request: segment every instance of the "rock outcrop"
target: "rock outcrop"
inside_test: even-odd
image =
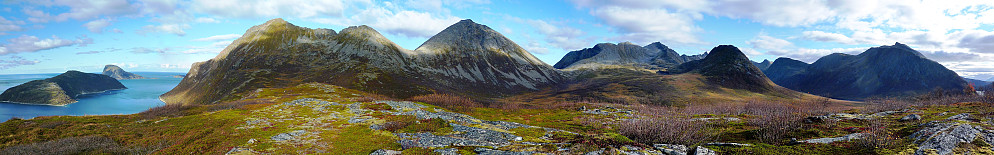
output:
[[[228,46],[216,57],[207,61],[195,63],[179,85],[159,98],[170,104],[209,104],[224,100],[237,99],[247,92],[258,88],[290,86],[308,82],[317,82],[331,84],[399,98],[432,93],[453,93],[480,96],[498,96],[523,92],[554,85],[564,80],[558,71],[540,61],[522,48],[488,27],[469,20],[460,21],[434,36],[415,50],[403,49],[368,26],[354,26],[343,29],[339,34],[329,29],[313,29],[296,26],[280,19],[273,19],[263,24],[252,27],[241,37]]]
[[[627,42],[617,44],[607,43],[602,43],[598,44],[593,47],[567,53],[561,60],[554,65],[555,68],[562,69],[597,68],[607,65],[614,65],[631,66],[652,69],[660,69],[671,68],[683,63],[695,60],[703,59],[706,54],[696,55],[681,55],[668,47],[658,42],[655,42],[645,46],[640,46]]]
[[[776,74],[775,82],[780,85],[793,90],[829,97],[841,99],[853,99],[857,100],[872,97],[904,97],[917,95],[938,89],[946,90],[952,92],[962,92],[968,83],[955,73],[936,62],[928,59],[918,52],[904,44],[896,43],[895,45],[874,47],[858,55],[852,55],[837,53],[823,57],[811,64],[800,73],[792,75],[788,74]],[[772,66],[767,72],[771,72],[776,66]]]
[[[103,75],[105,75],[109,76],[118,80],[131,79],[146,79],[146,78],[129,72],[125,71],[121,68],[115,65],[106,65],[104,69],[103,70]]]
[[[125,86],[115,79],[105,75],[79,72],[72,70],[51,78],[40,80],[34,80],[8,89],[0,95],[0,101],[27,104],[52,105],[61,106],[77,102],[76,98],[82,95],[95,93],[99,93],[111,90],[127,89]]]

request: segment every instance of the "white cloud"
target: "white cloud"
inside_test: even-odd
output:
[[[344,19],[322,18],[313,20],[316,22],[337,25],[368,25],[380,31],[392,34],[408,37],[421,37],[425,38],[433,36],[447,27],[461,20],[461,18],[449,15],[442,15],[416,11],[406,10],[399,7],[389,2],[384,2],[382,6],[370,6],[361,10],[355,14]]]
[[[143,34],[153,32],[161,32],[174,34],[179,36],[183,36],[187,33],[183,30],[191,27],[187,24],[164,24],[160,25],[147,25],[138,31],[139,34]]]
[[[586,34],[582,31],[578,29],[563,25],[554,25],[544,21],[540,20],[527,20],[526,22],[537,29],[539,33],[543,34],[545,37],[545,41],[552,45],[565,50],[575,50],[583,48],[590,45],[590,40],[581,39],[580,37]],[[549,51],[546,48],[545,51]]]
[[[854,40],[844,35],[836,33],[825,32],[821,31],[804,31],[802,36],[806,39],[817,41],[826,42],[833,42],[845,44],[856,44],[858,43]]]
[[[152,48],[138,47],[134,47],[136,48],[132,48],[131,51],[133,53],[140,54],[157,53],[161,54],[165,53],[171,49],[169,48]]]
[[[198,17],[200,18],[196,18],[195,21],[199,23],[219,23],[221,22],[213,18],[203,17]]]
[[[110,25],[111,25],[110,20],[111,19],[104,19],[94,20],[86,23],[82,25],[85,27],[90,31],[96,33],[102,33],[104,28],[105,28]]]
[[[745,42],[750,45],[754,48],[770,50],[779,50],[793,46],[793,43],[789,42],[789,41],[769,36],[763,33],[760,33],[757,37],[752,40]]]
[[[694,17],[686,14],[670,12],[664,9],[649,9],[627,8],[612,6],[593,9],[590,13],[600,19],[606,24],[615,27],[620,34],[620,36],[613,38],[622,41],[630,41],[639,44],[645,44],[658,41],[677,43],[701,43],[695,33],[700,31],[700,28],[694,25]]]
[[[71,0],[54,0],[52,1],[32,1],[29,3],[37,3],[47,7],[54,6],[68,7],[70,9],[67,12],[51,15],[42,11],[25,8],[24,12],[30,16],[29,20],[34,22],[65,21],[69,19],[82,20],[87,20],[97,18],[101,16],[115,16],[137,14],[141,6],[137,4],[130,3],[126,0],[89,0],[85,1]]]
[[[208,41],[206,42],[225,40],[232,40],[241,37],[241,35],[237,34],[226,34],[222,35],[216,35],[208,37],[195,39],[192,41]]]
[[[529,52],[539,54],[547,54],[549,53],[549,49],[537,42],[532,41],[527,44],[525,44],[522,48],[526,49]]]
[[[9,56],[8,58],[0,59],[0,70],[7,69],[19,66],[28,65],[33,65],[38,63],[41,61],[33,60],[27,60],[22,57],[16,56]]]
[[[341,17],[346,5],[343,0],[278,0],[274,1],[264,0],[193,0],[192,8],[196,10],[214,15],[225,17],[246,18],[284,17],[291,17],[308,18],[318,16],[326,16]]]
[[[85,46],[89,44],[92,44],[93,40],[85,36],[79,37],[75,40],[65,40],[53,35],[52,38],[43,39],[33,36],[23,35],[16,38],[12,38],[7,40],[8,43],[0,45],[0,55],[12,54],[14,53],[33,52],[51,49],[68,46],[76,45],[81,46]]]
[[[9,31],[19,31],[23,30],[21,26],[19,26],[24,24],[24,22],[22,21],[15,21],[9,20],[1,16],[0,17],[0,35],[2,35]]]

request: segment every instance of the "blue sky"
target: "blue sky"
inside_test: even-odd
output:
[[[187,72],[192,63],[212,58],[250,27],[274,18],[282,18],[299,26],[339,30],[353,25],[369,25],[403,47],[413,49],[438,32],[461,19],[470,19],[497,30],[547,63],[554,64],[567,52],[589,47],[602,42],[618,43],[627,41],[642,45],[658,41],[684,54],[700,54],[720,44],[731,44],[743,49],[753,61],[790,57],[810,63],[822,56],[833,53],[857,54],[868,48],[898,42],[908,44],[930,58],[967,77],[986,79],[994,77],[994,36],[994,1],[972,1],[810,0],[759,0],[751,1],[729,0],[564,0],[407,0],[385,1],[360,0],[142,0],[8,0],[0,3],[0,74],[57,73],[72,69],[96,73],[106,64],[117,64],[130,71]]]

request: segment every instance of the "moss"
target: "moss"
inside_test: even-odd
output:
[[[369,154],[376,150],[381,149],[400,150],[400,145],[396,143],[397,137],[388,132],[369,129],[367,126],[353,125],[354,126],[349,126],[343,129],[338,133],[323,133],[326,134],[334,134],[332,135],[321,135],[326,138],[332,137],[329,142],[332,147],[328,150],[338,151],[334,154]]]
[[[515,128],[510,130],[512,133],[523,138],[523,140],[533,142],[549,142],[548,140],[544,140],[540,138],[546,135],[546,130],[542,128],[521,127],[519,128]]]

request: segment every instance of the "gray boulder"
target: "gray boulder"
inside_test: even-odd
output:
[[[660,151],[668,155],[686,155],[688,150],[687,146],[682,145],[672,144],[654,144],[653,146]]]
[[[694,155],[717,155],[717,152],[704,147],[698,146],[697,146],[694,151]]]
[[[920,115],[915,114],[912,114],[905,116],[900,119],[900,121],[917,121],[922,119]]]

